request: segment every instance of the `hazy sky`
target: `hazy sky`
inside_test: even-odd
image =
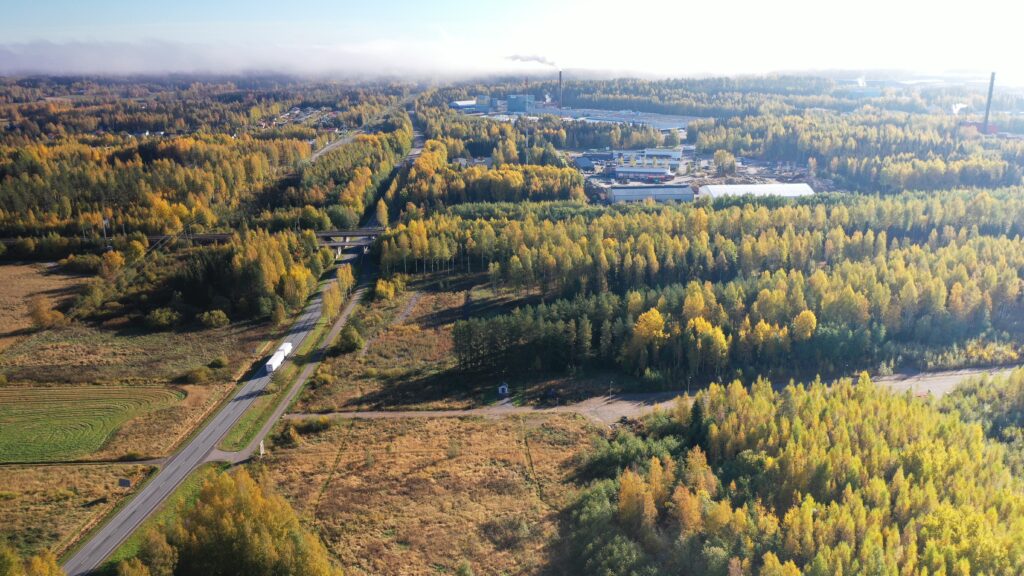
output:
[[[564,68],[624,71],[662,75],[749,73],[814,69],[898,69],[922,71],[996,70],[1002,79],[1024,84],[1024,62],[1020,60],[1019,29],[1024,8],[1009,0],[974,0],[970,2],[875,0],[650,1],[464,0],[312,0],[305,2],[186,0],[159,3],[115,0],[5,0],[0,23],[0,72],[234,72],[250,70],[294,72],[447,73],[544,69],[544,64],[510,61],[512,55],[540,56]]]

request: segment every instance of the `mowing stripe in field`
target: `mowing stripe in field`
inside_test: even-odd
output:
[[[64,387],[19,388],[0,388],[0,463],[69,460],[87,455],[101,448],[110,436],[125,422],[138,415],[172,405],[181,399],[179,392],[163,387],[68,386]]]

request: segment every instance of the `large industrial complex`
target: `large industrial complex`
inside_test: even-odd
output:
[[[806,171],[799,167],[763,162],[752,162],[746,165],[738,158],[736,173],[727,177],[717,174],[711,156],[697,154],[692,145],[668,148],[616,149],[591,150],[571,154],[571,163],[586,176],[588,192],[597,199],[612,203],[649,201],[662,202],[686,202],[698,199],[749,196],[801,197],[815,193],[810,185],[804,182]],[[466,114],[482,115],[501,121],[511,121],[520,116],[556,115],[566,120],[649,125],[663,132],[679,132],[684,139],[686,125],[696,118],[624,110],[620,111],[572,109],[561,107],[562,77],[559,72],[557,95],[545,95],[541,101],[533,94],[510,94],[503,99],[480,94],[471,100],[457,100],[449,103],[450,108]]]
[[[691,148],[687,151],[682,147],[670,148],[652,148],[633,150],[597,150],[584,152],[573,158],[574,165],[586,176],[588,189],[595,198],[611,203],[652,201],[659,202],[687,202],[699,199],[748,196],[761,197],[774,196],[791,198],[815,194],[810,185],[799,181],[781,182],[772,177],[784,175],[789,179],[800,178],[801,173],[788,166],[753,165],[744,167],[737,175],[721,177],[716,174],[713,160],[698,157]]]

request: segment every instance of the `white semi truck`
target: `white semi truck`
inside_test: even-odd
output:
[[[266,373],[272,373],[280,367],[287,355],[291,353],[293,347],[290,342],[284,342],[279,348],[268,360],[266,364]]]

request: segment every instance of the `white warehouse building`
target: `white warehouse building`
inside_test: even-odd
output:
[[[742,196],[748,195],[760,197],[772,196],[785,197],[801,197],[815,194],[813,190],[807,183],[777,183],[773,184],[750,184],[728,185],[704,185],[699,188],[698,197],[703,198],[707,197],[714,198]]]
[[[683,201],[687,202],[695,200],[692,188],[687,184],[655,184],[652,185],[610,186],[607,195],[609,202],[639,202],[650,198],[657,202],[676,201]]]

